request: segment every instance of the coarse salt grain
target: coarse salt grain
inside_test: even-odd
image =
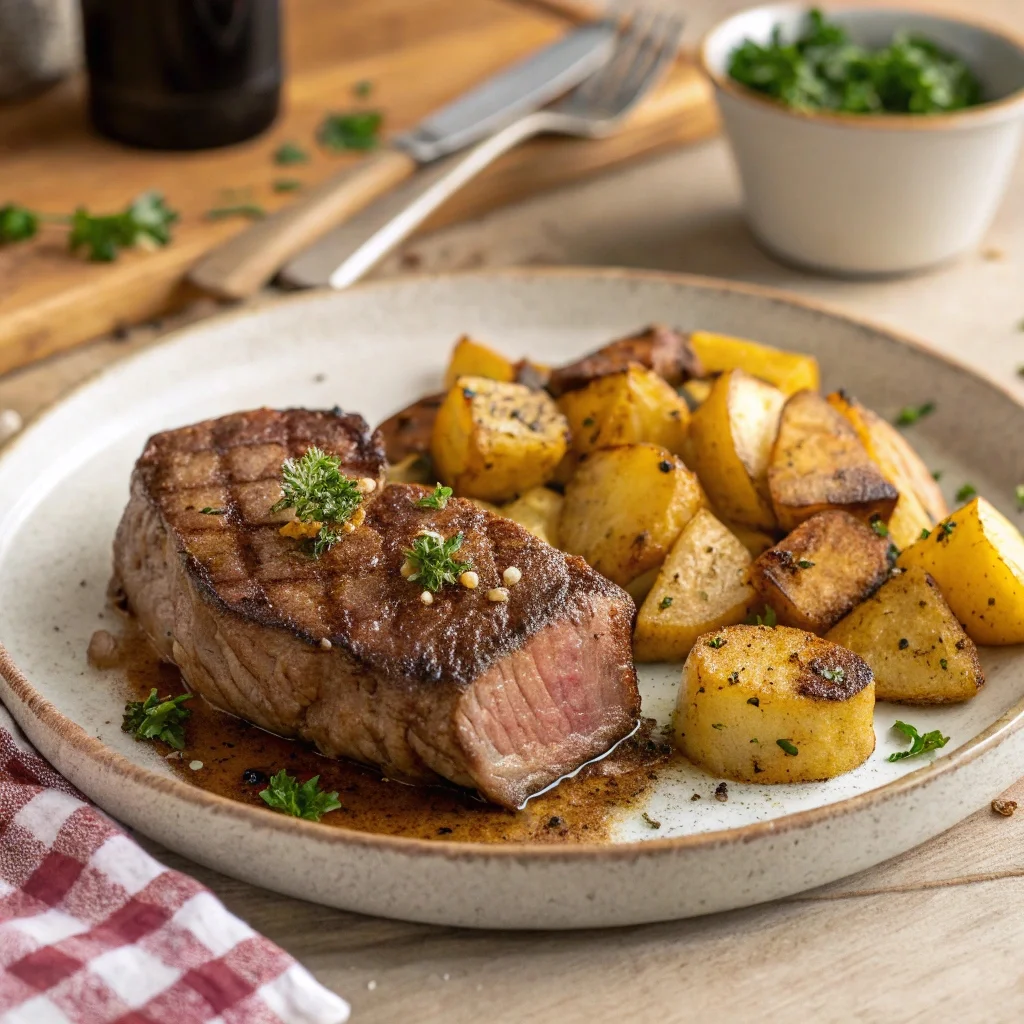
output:
[[[365,478],[360,478],[357,482],[357,488],[361,493],[368,494],[373,492],[377,486],[376,480],[367,477]]]
[[[503,572],[502,576],[506,585],[512,586],[518,583],[522,577],[522,572],[517,566],[508,566]]]
[[[199,760],[194,760],[189,763],[190,769],[194,771],[200,770],[204,767],[204,763]]]
[[[425,605],[431,605],[434,600],[433,594],[429,590],[425,590],[421,592],[420,598],[421,602]]]
[[[504,603],[508,601],[508,590],[502,587],[488,589],[487,596],[488,600],[495,603]]]
[[[459,581],[462,586],[468,589],[475,589],[479,583],[479,575],[474,571],[465,571],[459,577]]]
[[[319,642],[319,646],[324,650],[332,650],[332,642],[328,638],[324,637]]]

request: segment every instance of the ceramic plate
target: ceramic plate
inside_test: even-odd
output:
[[[304,822],[214,796],[174,776],[152,745],[135,742],[120,731],[120,701],[108,675],[89,668],[84,652],[102,610],[112,536],[124,503],[132,464],[152,432],[260,404],[357,408],[373,423],[438,386],[451,343],[465,331],[513,353],[556,364],[652,321],[722,331],[813,354],[821,361],[825,388],[844,387],[887,416],[906,403],[935,400],[938,411],[913,428],[911,439],[952,490],[968,479],[1008,514],[1019,475],[1024,410],[999,388],[891,333],[768,290],[687,277],[625,272],[534,270],[371,284],[345,293],[305,295],[204,323],[114,366],[43,415],[0,458],[0,663],[2,696],[32,741],[63,773],[111,814],[197,861],[269,889],[354,911],[445,924],[487,927],[558,928],[622,925],[706,913],[779,897],[861,870],[934,836],[992,798],[1024,772],[1024,653],[1012,647],[981,652],[989,685],[965,707],[901,711],[922,729],[940,728],[952,738],[938,759],[890,764],[885,757],[901,746],[890,730],[898,709],[881,703],[876,711],[877,750],[861,768],[826,783],[776,787],[730,784],[727,803],[712,799],[717,780],[686,766],[664,770],[643,803],[615,811],[606,841],[578,845],[472,843],[391,837]],[[645,714],[667,722],[679,676],[679,666],[641,670]],[[644,810],[662,826],[655,830],[641,817]]]

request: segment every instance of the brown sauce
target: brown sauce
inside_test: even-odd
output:
[[[259,795],[270,776],[283,768],[303,782],[317,774],[324,791],[337,791],[342,807],[322,817],[322,824],[378,834],[442,840],[520,843],[575,843],[607,840],[615,812],[640,804],[657,778],[657,769],[669,759],[669,747],[652,739],[650,719],[605,758],[587,765],[579,774],[530,800],[521,811],[509,811],[484,802],[468,791],[446,786],[413,786],[384,779],[376,770],[350,762],[322,756],[306,744],[276,736],[216,708],[197,695],[187,703],[191,713],[185,728],[186,747],[179,753],[162,743],[153,741],[179,778],[202,789],[267,810]],[[180,694],[187,689],[177,668],[161,660],[131,619],[125,618],[121,636],[97,634],[90,645],[91,660],[123,683],[110,694],[112,702],[144,699],[154,687],[161,696]],[[203,767],[193,770],[189,764],[199,761]]]

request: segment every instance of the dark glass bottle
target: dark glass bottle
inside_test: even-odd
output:
[[[89,112],[97,131],[128,144],[151,148],[179,150],[211,148],[239,142],[263,131],[278,115],[281,75],[279,0],[81,0],[89,81]]]

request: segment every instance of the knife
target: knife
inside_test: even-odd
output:
[[[526,113],[545,105],[582,82],[609,58],[617,34],[614,20],[585,24],[544,49],[502,71],[434,113],[367,159],[308,190],[299,200],[237,234],[202,258],[188,274],[192,283],[221,298],[242,299],[256,292],[284,263],[327,231],[412,175],[419,168],[487,136]]]

